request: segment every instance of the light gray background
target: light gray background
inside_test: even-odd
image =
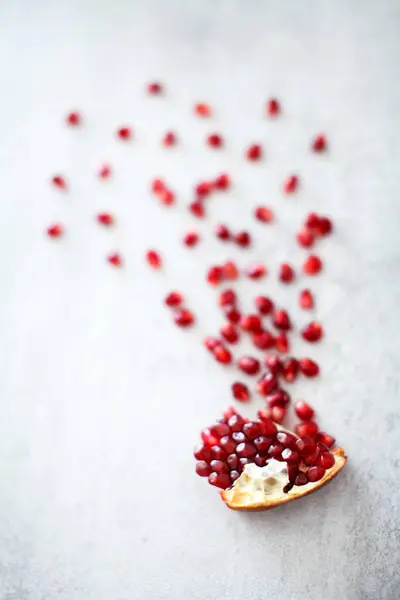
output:
[[[0,5],[1,334],[0,339],[0,600],[394,600],[399,598],[399,252],[399,113],[400,4],[396,1],[172,1],[2,1]],[[320,382],[300,382],[293,395],[306,398],[317,408],[321,425],[335,434],[350,456],[348,467],[334,483],[308,499],[269,513],[240,514],[227,510],[214,490],[193,473],[192,448],[201,427],[211,422],[230,401],[229,386],[235,375],[215,364],[200,345],[203,334],[216,332],[220,321],[213,294],[202,282],[207,265],[230,256],[242,262],[262,257],[272,272],[267,285],[241,285],[248,302],[255,289],[266,289],[301,321],[293,290],[276,285],[274,271],[280,259],[302,264],[293,234],[306,211],[313,208],[332,215],[337,233],[318,248],[326,263],[326,273],[313,285],[318,297],[317,315],[326,326],[326,341],[308,352],[319,359],[324,372]],[[199,225],[205,239],[193,253],[181,249],[179,238],[192,221],[183,208],[194,181],[228,169],[235,183],[233,192],[212,201],[209,220]],[[198,316],[199,325],[191,332],[176,330],[161,302],[166,290],[181,288]],[[258,243],[249,254],[223,247],[212,238],[211,225],[219,220],[251,228]],[[178,193],[180,206],[169,212],[160,208],[147,192],[148,181],[156,174],[166,175]],[[264,201],[277,210],[278,224],[269,230],[252,222],[251,208]],[[315,157],[306,152],[311,135],[325,129],[332,146],[328,157]],[[148,246],[160,247],[166,259],[165,274],[150,273],[142,258]],[[243,147],[252,140],[265,143],[268,158],[259,166],[242,161]],[[272,94],[281,98],[285,115],[273,124],[262,117],[263,100]],[[302,192],[289,200],[279,190],[285,175],[294,170],[302,175]],[[115,232],[104,232],[93,223],[94,212],[110,208],[120,220]],[[203,136],[213,128],[226,134],[227,150],[218,154],[204,149]],[[50,243],[41,232],[52,219],[62,219],[69,233],[61,243]],[[193,102],[207,100],[217,109],[213,123],[200,122],[190,113]],[[85,112],[85,127],[75,132],[63,127],[62,116],[74,106]],[[159,137],[168,127],[178,130],[182,145],[169,153],[159,149]],[[125,121],[135,126],[135,141],[125,146],[113,139],[114,128]],[[64,196],[50,189],[48,178],[59,170],[71,181],[71,193]],[[153,77],[167,83],[165,99],[148,99],[142,89]],[[113,247],[122,251],[128,264],[123,272],[110,269],[103,258]],[[101,185],[93,175],[102,160],[110,160],[115,168],[114,181]],[[261,402],[254,401],[246,413],[254,415]],[[294,352],[304,354],[307,347],[296,341]]]

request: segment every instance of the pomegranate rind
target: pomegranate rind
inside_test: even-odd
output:
[[[331,468],[326,470],[324,477],[320,480],[315,482],[311,482],[303,486],[294,486],[288,493],[281,492],[277,495],[272,496],[265,496],[262,502],[254,500],[251,494],[242,492],[237,488],[233,487],[229,489],[223,490],[220,493],[223,500],[228,507],[234,510],[255,511],[264,510],[268,510],[273,508],[300,498],[314,492],[333,479],[345,465],[347,461],[347,456],[342,448],[337,448],[331,451],[335,458],[335,463]]]

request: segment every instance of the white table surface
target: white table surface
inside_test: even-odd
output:
[[[399,560],[399,226],[400,4],[395,1],[266,2],[158,0],[75,1],[5,0],[0,5],[0,55],[1,325],[0,348],[0,599],[9,600],[394,600],[400,597]],[[289,289],[277,284],[274,270],[282,259],[300,266],[303,255],[292,238],[304,214],[312,208],[331,215],[337,231],[317,249],[326,263],[325,273],[313,284],[318,300],[316,315],[326,326],[326,339],[314,349],[297,340],[293,352],[317,357],[324,372],[319,381],[299,382],[293,389],[294,398],[305,398],[316,407],[322,427],[334,433],[351,458],[344,472],[329,486],[307,499],[267,513],[241,514],[227,510],[215,490],[195,475],[192,448],[200,432],[231,401],[229,387],[236,375],[213,362],[200,343],[204,335],[216,332],[220,322],[214,292],[203,284],[207,265],[231,257],[242,263],[262,257],[272,272],[266,284],[240,283],[244,303],[262,289],[291,309],[299,325],[307,318],[296,308],[296,293],[303,281]],[[179,238],[194,223],[184,208],[193,182],[228,169],[235,183],[232,192],[211,200],[209,218],[198,226],[204,238],[195,251],[182,250]],[[192,332],[175,328],[161,302],[165,292],[181,288],[199,319]],[[246,253],[216,242],[210,230],[217,221],[252,229],[257,247]],[[147,192],[150,179],[159,174],[166,176],[180,197],[177,208],[164,211]],[[251,208],[264,201],[277,210],[278,224],[268,229],[252,221]],[[328,156],[315,157],[306,150],[312,134],[326,130],[332,148]],[[163,274],[152,273],[144,263],[143,254],[150,245],[161,249],[167,263]],[[252,166],[242,159],[244,145],[259,140],[266,146],[266,161]],[[281,99],[285,114],[274,123],[262,117],[263,101],[272,94]],[[279,185],[290,171],[302,175],[302,190],[291,199],[283,197]],[[109,208],[118,217],[118,228],[106,233],[93,223],[94,213]],[[65,239],[54,244],[43,236],[45,225],[58,218],[68,227]],[[226,150],[214,153],[203,146],[204,134],[214,129],[226,135]],[[84,113],[86,126],[73,132],[62,125],[63,114],[76,107]],[[159,136],[170,127],[177,131],[183,143],[171,152],[159,149]],[[217,109],[212,123],[194,118],[192,103],[205,100]],[[72,192],[64,195],[51,189],[48,178],[57,171],[67,174]],[[125,121],[135,127],[135,141],[124,145],[114,139],[114,129]],[[93,174],[102,160],[109,160],[116,170],[112,181],[100,184]],[[126,269],[118,271],[105,264],[104,255],[115,247],[125,255]],[[166,98],[147,98],[143,85],[156,78],[167,85]],[[263,402],[255,400],[245,411],[252,416]]]

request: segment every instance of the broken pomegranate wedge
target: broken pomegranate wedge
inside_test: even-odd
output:
[[[203,477],[207,477],[210,484],[223,489],[219,492],[223,500],[229,508],[237,510],[267,510],[309,494],[331,480],[344,466],[347,460],[343,448],[330,449],[316,438],[300,437],[276,424],[269,417],[250,421],[243,417],[230,407],[216,423],[202,432],[202,445],[197,448],[195,452],[197,474]]]

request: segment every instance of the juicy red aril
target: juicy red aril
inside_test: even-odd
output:
[[[315,212],[311,212],[306,216],[305,225],[308,228],[313,231],[318,226],[320,219],[320,218]]]
[[[307,377],[314,377],[318,375],[320,370],[318,364],[314,361],[309,358],[299,359],[299,366],[302,373]]]
[[[246,402],[250,400],[250,393],[248,387],[244,384],[240,382],[236,382],[232,384],[232,391],[233,397],[237,400],[242,402]]]
[[[326,217],[320,217],[318,223],[313,229],[315,235],[319,236],[323,236],[327,235],[331,232],[333,227],[330,219]]]
[[[277,423],[282,423],[282,422],[286,416],[287,411],[287,407],[278,406],[276,406],[271,409],[272,417],[273,421]]]
[[[305,472],[299,472],[294,482],[294,485],[298,486],[302,486],[307,484],[308,482],[308,478]]]
[[[234,308],[230,308],[225,312],[225,316],[229,322],[235,324],[239,322],[241,318],[241,313],[237,310]]]
[[[296,448],[296,437],[290,433],[288,432],[279,431],[276,435],[276,439],[278,443],[279,443],[285,447],[290,448]]]
[[[287,263],[282,263],[279,270],[279,277],[280,281],[285,283],[289,283],[294,280],[295,274],[293,268]]]
[[[274,326],[278,329],[284,330],[288,330],[291,329],[291,322],[288,314],[286,310],[281,309],[277,309],[274,311],[273,318],[273,322]]]
[[[282,375],[286,382],[292,383],[297,377],[299,370],[299,364],[296,358],[289,358],[284,361],[282,369]]]
[[[268,458],[267,456],[259,454],[257,454],[254,458],[254,462],[257,466],[262,467],[266,465]]]
[[[335,459],[333,455],[329,452],[322,452],[319,457],[317,461],[317,465],[324,468],[324,469],[328,469],[332,467],[335,463]]]
[[[57,175],[53,177],[51,181],[54,186],[60,189],[66,190],[67,188],[67,184],[65,178],[59,175]]]
[[[105,164],[101,166],[98,171],[98,176],[102,179],[107,179],[111,174],[111,168],[109,165]]]
[[[272,437],[268,437],[261,435],[254,439],[254,444],[260,454],[266,454],[273,440],[273,438]]]
[[[266,396],[272,392],[277,386],[277,381],[276,376],[272,373],[266,373],[258,380],[257,385],[257,392],[262,396]]]
[[[308,229],[305,226],[298,231],[297,236],[297,240],[300,246],[308,248],[313,246],[315,238],[314,234]]]
[[[301,334],[304,339],[309,342],[313,343],[319,341],[323,335],[323,331],[322,327],[319,323],[315,322],[311,322],[302,330]]]
[[[151,189],[153,193],[157,194],[165,189],[165,184],[163,180],[159,178],[157,178],[153,180],[151,184]]]
[[[276,406],[285,406],[290,402],[290,398],[289,394],[285,391],[281,389],[279,389],[273,393],[266,396],[266,403],[267,401],[269,407],[272,408]]]
[[[226,423],[227,422],[228,422],[231,417],[238,414],[236,410],[233,406],[228,406],[223,412],[223,417]]]
[[[316,465],[317,462],[320,454],[320,449],[317,447],[313,453],[306,455],[303,456],[303,460],[306,465]]]
[[[234,235],[234,240],[236,244],[242,247],[247,247],[249,246],[251,242],[251,238],[249,233],[245,231],[241,231]]]
[[[206,181],[202,181],[195,186],[195,193],[198,198],[204,198],[208,196],[211,193],[212,189],[212,185],[210,182]]]
[[[221,174],[215,179],[214,183],[214,187],[217,189],[224,190],[229,188],[230,186],[230,180],[228,175],[226,174]]]
[[[296,175],[292,175],[285,181],[284,186],[284,191],[287,193],[293,193],[297,189],[299,181],[297,176]]]
[[[215,134],[212,134],[207,137],[207,144],[215,148],[221,147],[223,145],[223,141],[222,137],[218,134],[214,133]]]
[[[276,443],[271,445],[268,451],[269,456],[278,460],[281,459],[281,456],[284,449],[284,446]]]
[[[62,225],[60,224],[53,224],[47,228],[47,234],[49,237],[56,238],[61,237],[64,233],[64,229]]]
[[[275,354],[268,354],[265,358],[265,364],[268,369],[275,375],[281,372],[282,368],[282,362],[280,358]]]
[[[170,292],[166,297],[164,301],[167,306],[172,307],[176,307],[181,305],[183,300],[183,299],[182,295],[178,292]]]
[[[232,433],[232,439],[234,440],[236,444],[244,443],[247,439],[245,435],[242,431],[236,431]]]
[[[258,160],[262,158],[262,147],[258,144],[253,144],[248,148],[246,152],[246,156],[248,160],[254,161]]]
[[[246,268],[246,273],[249,278],[254,279],[259,279],[265,276],[267,272],[267,271],[264,265],[263,265],[259,263],[251,265],[250,266]]]
[[[204,461],[206,462],[210,462],[211,458],[211,453],[210,448],[204,445],[204,444],[200,444],[196,449],[194,453],[195,458],[198,460]]]
[[[205,338],[203,343],[208,350],[212,352],[216,349],[215,348],[221,344],[221,342],[218,338],[214,338],[214,337],[209,336]]]
[[[221,327],[220,332],[221,336],[229,343],[233,344],[238,342],[239,338],[239,335],[236,329],[231,323],[227,323]]]
[[[77,112],[72,112],[67,115],[66,120],[67,124],[71,126],[77,126],[81,125],[82,121],[82,119],[81,115]]]
[[[314,414],[314,411],[311,406],[304,401],[298,401],[295,406],[295,410],[297,417],[303,421],[309,421],[313,418]]]
[[[238,471],[234,470],[233,469],[230,473],[230,478],[232,483],[237,480],[240,476],[240,473]]]
[[[175,133],[170,131],[171,132],[167,132],[164,136],[162,142],[164,146],[169,147],[175,145],[177,141],[177,137]]]
[[[123,263],[123,261],[121,255],[118,253],[112,253],[107,257],[107,261],[112,265],[116,267],[121,267]]]
[[[212,460],[210,464],[211,470],[216,473],[227,473],[229,470],[225,462],[224,462],[220,460]]]
[[[260,363],[258,359],[249,356],[245,356],[238,359],[238,367],[244,372],[250,375],[255,375],[259,372],[260,368]]]
[[[206,447],[210,448],[216,446],[218,443],[218,439],[213,435],[212,434],[209,428],[206,428],[201,431],[201,437],[203,442]],[[210,452],[210,456],[211,458],[211,454]]]
[[[198,233],[194,232],[189,232],[187,233],[186,233],[183,239],[184,244],[189,247],[193,247],[193,246],[197,245],[198,241],[199,241],[199,237]]]
[[[224,346],[220,344],[220,345],[215,348],[213,354],[214,352],[214,356],[217,361],[223,364],[230,364],[232,361],[232,355],[230,351]]]
[[[299,472],[299,466],[298,464],[294,462],[295,463],[288,463],[288,469],[289,487],[287,486],[286,485],[284,489],[283,487],[283,491],[287,493],[293,487],[294,483],[295,480]],[[282,459],[283,457],[283,452],[282,454]]]
[[[262,430],[264,436],[271,437],[275,436],[277,430],[276,426],[272,420],[270,415],[268,409],[260,409],[257,414],[261,422]]]
[[[274,216],[273,211],[269,208],[262,206],[260,206],[255,209],[255,218],[261,222],[266,223],[270,223],[274,220]]]
[[[157,195],[161,203],[167,206],[172,206],[175,202],[175,194],[170,190],[166,188],[158,192]]]
[[[122,127],[117,130],[117,135],[120,139],[125,140],[129,140],[131,137],[132,133],[131,128],[124,126],[126,127]]]
[[[299,303],[301,308],[305,310],[313,309],[314,305],[314,299],[312,294],[310,290],[309,289],[305,289],[300,292],[299,299]]]
[[[249,442],[244,442],[246,443],[242,443],[237,446],[236,451],[237,455],[241,458],[254,458],[257,453],[257,449],[256,449],[255,445]]]
[[[326,150],[327,145],[326,136],[322,134],[318,134],[314,139],[312,143],[312,150],[315,152],[322,152]]]
[[[316,451],[316,445],[313,439],[309,437],[305,436],[301,437],[296,440],[296,450],[298,451],[301,456],[306,456],[310,455]]]
[[[211,447],[211,456],[213,460],[224,460],[228,457],[227,456],[226,452],[217,444]]]
[[[318,428],[317,424],[313,421],[309,421],[296,425],[295,430],[296,434],[300,437],[309,437],[314,438],[318,432]]]
[[[289,341],[287,336],[285,332],[283,330],[275,339],[275,346],[279,353],[286,353],[289,351],[290,347]]]
[[[230,434],[230,429],[228,425],[224,422],[217,422],[217,423],[210,427],[210,429],[211,433],[217,437],[221,438]]]
[[[229,455],[227,459],[227,463],[230,468],[231,469],[235,470],[237,468],[239,461],[239,460],[236,454],[233,453]],[[236,444],[235,447],[236,449]]]
[[[162,260],[161,257],[157,251],[153,250],[149,250],[146,254],[146,259],[149,264],[152,268],[157,269],[161,268],[162,264]]]
[[[223,272],[221,267],[217,266],[212,266],[209,270],[207,274],[207,280],[210,285],[216,286],[220,284],[223,278]]]
[[[243,432],[246,436],[249,439],[253,441],[256,438],[262,434],[263,428],[262,430],[262,425],[260,422],[256,421],[249,421],[251,422],[245,424],[243,427]]]
[[[222,265],[223,275],[224,279],[233,280],[237,279],[239,274],[237,267],[234,262],[230,261],[227,261],[226,263]]]
[[[207,462],[203,461],[198,461],[195,468],[198,475],[202,477],[208,477],[211,472],[211,468],[209,464]]]
[[[199,218],[203,218],[205,215],[205,211],[204,204],[200,201],[193,201],[189,206],[189,210],[195,217]]]
[[[309,482],[315,482],[322,479],[325,474],[325,470],[323,467],[317,466],[310,466],[306,472]]]
[[[278,115],[280,111],[280,105],[277,99],[273,98],[272,98],[267,101],[267,112],[269,116],[273,117]]]
[[[295,451],[290,449],[291,448],[285,448],[282,453],[282,458],[285,462],[294,464],[299,462],[300,458],[299,454]]]
[[[316,437],[316,441],[322,443],[328,447],[329,448],[331,448],[335,442],[335,438],[331,436],[325,432],[319,432]]]
[[[163,92],[163,88],[161,84],[158,82],[150,82],[147,86],[147,90],[149,94],[153,95],[157,95],[162,93]]]
[[[274,307],[274,304],[270,298],[263,296],[257,296],[255,299],[255,303],[258,310],[260,314],[265,315],[266,315],[270,314]]]
[[[226,473],[219,474],[214,472],[213,472],[209,475],[208,480],[210,484],[222,489],[225,489],[231,486],[231,481],[230,476]]]
[[[254,345],[261,350],[265,350],[274,347],[275,343],[275,339],[273,335],[268,331],[263,331],[259,333],[252,333],[252,341]]]
[[[230,239],[231,238],[231,234],[227,226],[226,226],[222,224],[218,224],[215,229],[215,233],[218,238],[224,241],[226,241]]]
[[[322,269],[322,263],[321,259],[317,256],[313,255],[310,255],[306,260],[303,265],[303,272],[308,275],[315,275],[319,273]]]
[[[101,224],[106,226],[110,226],[114,224],[114,216],[109,213],[99,213],[97,216],[97,221]]]
[[[237,298],[236,293],[231,289],[227,289],[220,293],[220,294],[218,298],[218,302],[219,306],[231,306],[236,304]]]
[[[186,309],[182,309],[177,311],[174,315],[174,321],[178,326],[182,327],[186,327],[191,326],[194,322],[194,316],[192,312]]]
[[[204,103],[199,103],[194,106],[195,113],[199,116],[203,117],[207,117],[211,116],[212,112],[211,108],[208,104]]]
[[[260,317],[257,315],[249,314],[251,315],[246,315],[242,317],[240,321],[240,325],[243,331],[254,333],[260,333],[262,330],[262,323]]]

